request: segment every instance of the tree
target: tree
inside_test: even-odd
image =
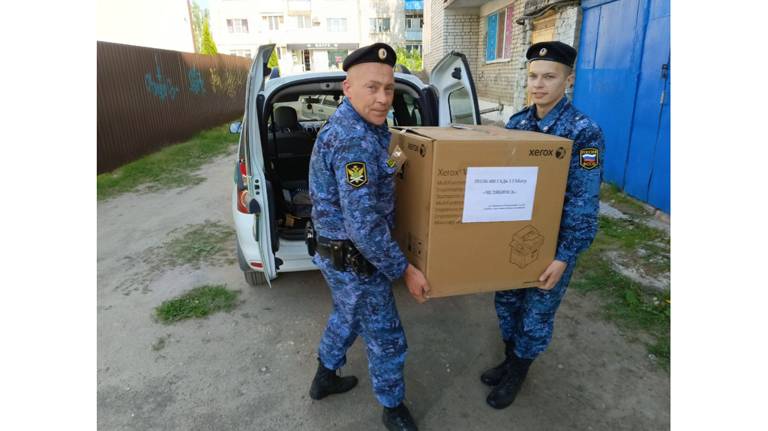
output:
[[[401,64],[407,68],[412,72],[422,71],[423,67],[423,63],[422,58],[418,50],[413,50],[409,51],[401,46],[396,48],[397,59],[397,63]]]
[[[196,53],[200,53],[202,45],[202,31],[204,19],[203,14],[198,3],[193,1],[191,5],[192,27],[195,51]]]
[[[203,24],[201,53],[208,55],[215,55],[218,53],[216,45],[214,41],[210,32],[209,24],[207,19],[205,19]]]
[[[269,68],[273,68],[279,66],[279,64],[275,49],[273,49],[273,50],[270,57],[268,62],[268,66]]]

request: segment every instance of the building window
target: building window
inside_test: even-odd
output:
[[[347,18],[327,18],[327,27],[329,32],[347,32]]]
[[[297,16],[296,17],[296,27],[300,29],[305,28],[311,28],[312,24],[311,18],[310,15],[299,15]]]
[[[248,24],[248,19],[226,19],[228,31],[230,33],[249,33]]]
[[[304,50],[302,51],[304,67],[304,71],[310,71],[311,69],[311,58],[312,56],[310,50]]]
[[[342,70],[343,62],[344,58],[347,56],[348,52],[347,50],[327,50],[328,56],[328,65],[330,70]]]
[[[234,50],[230,50],[230,54],[233,55],[244,57],[251,58],[251,50],[249,49],[232,49]]]
[[[390,32],[390,18],[370,18],[370,33],[375,33]]]
[[[279,26],[284,22],[283,16],[263,16],[263,19],[265,23],[269,30],[279,30]]]
[[[312,63],[312,52],[309,50],[292,50],[293,64],[295,66],[300,66],[302,71],[311,71]]]
[[[511,6],[491,14],[486,17],[487,30],[486,33],[486,62],[497,60],[508,59],[511,57],[512,44],[511,40],[513,20],[512,8]]]
[[[474,124],[472,99],[471,101],[469,94],[465,87],[463,86],[451,92],[448,96],[450,119],[452,123],[467,124]]]
[[[423,16],[419,15],[413,15],[407,14],[406,16],[405,31],[421,31],[423,27]]]

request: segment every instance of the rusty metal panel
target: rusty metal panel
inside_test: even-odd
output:
[[[183,141],[203,130],[220,125],[243,115],[246,83],[251,59],[227,55],[210,56],[97,41],[97,173],[107,172],[167,145]]]

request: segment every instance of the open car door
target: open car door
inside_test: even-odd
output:
[[[264,273],[267,283],[271,287],[271,280],[277,277],[274,253],[272,249],[272,233],[270,228],[269,203],[261,138],[261,129],[263,113],[259,111],[257,100],[258,95],[264,87],[266,78],[269,74],[268,61],[275,44],[260,46],[251,67],[248,77],[246,88],[245,124],[247,137],[246,151],[249,164],[251,179],[248,183],[249,196],[256,202],[250,204],[254,207],[254,238],[258,242]]]
[[[439,61],[430,74],[430,84],[437,90],[439,97],[438,102],[439,126],[446,126],[452,123],[471,124],[481,124],[480,112],[477,99],[477,94],[467,59],[464,54],[452,51]]]

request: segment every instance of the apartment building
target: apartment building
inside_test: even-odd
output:
[[[421,52],[423,17],[422,1],[402,0],[283,0],[271,1],[237,0],[212,0],[209,5],[211,31],[220,53],[253,57],[260,45],[271,43],[276,44],[276,52],[282,76],[309,71],[322,71],[341,70],[342,63],[347,54],[361,46],[376,42],[383,42]]]

